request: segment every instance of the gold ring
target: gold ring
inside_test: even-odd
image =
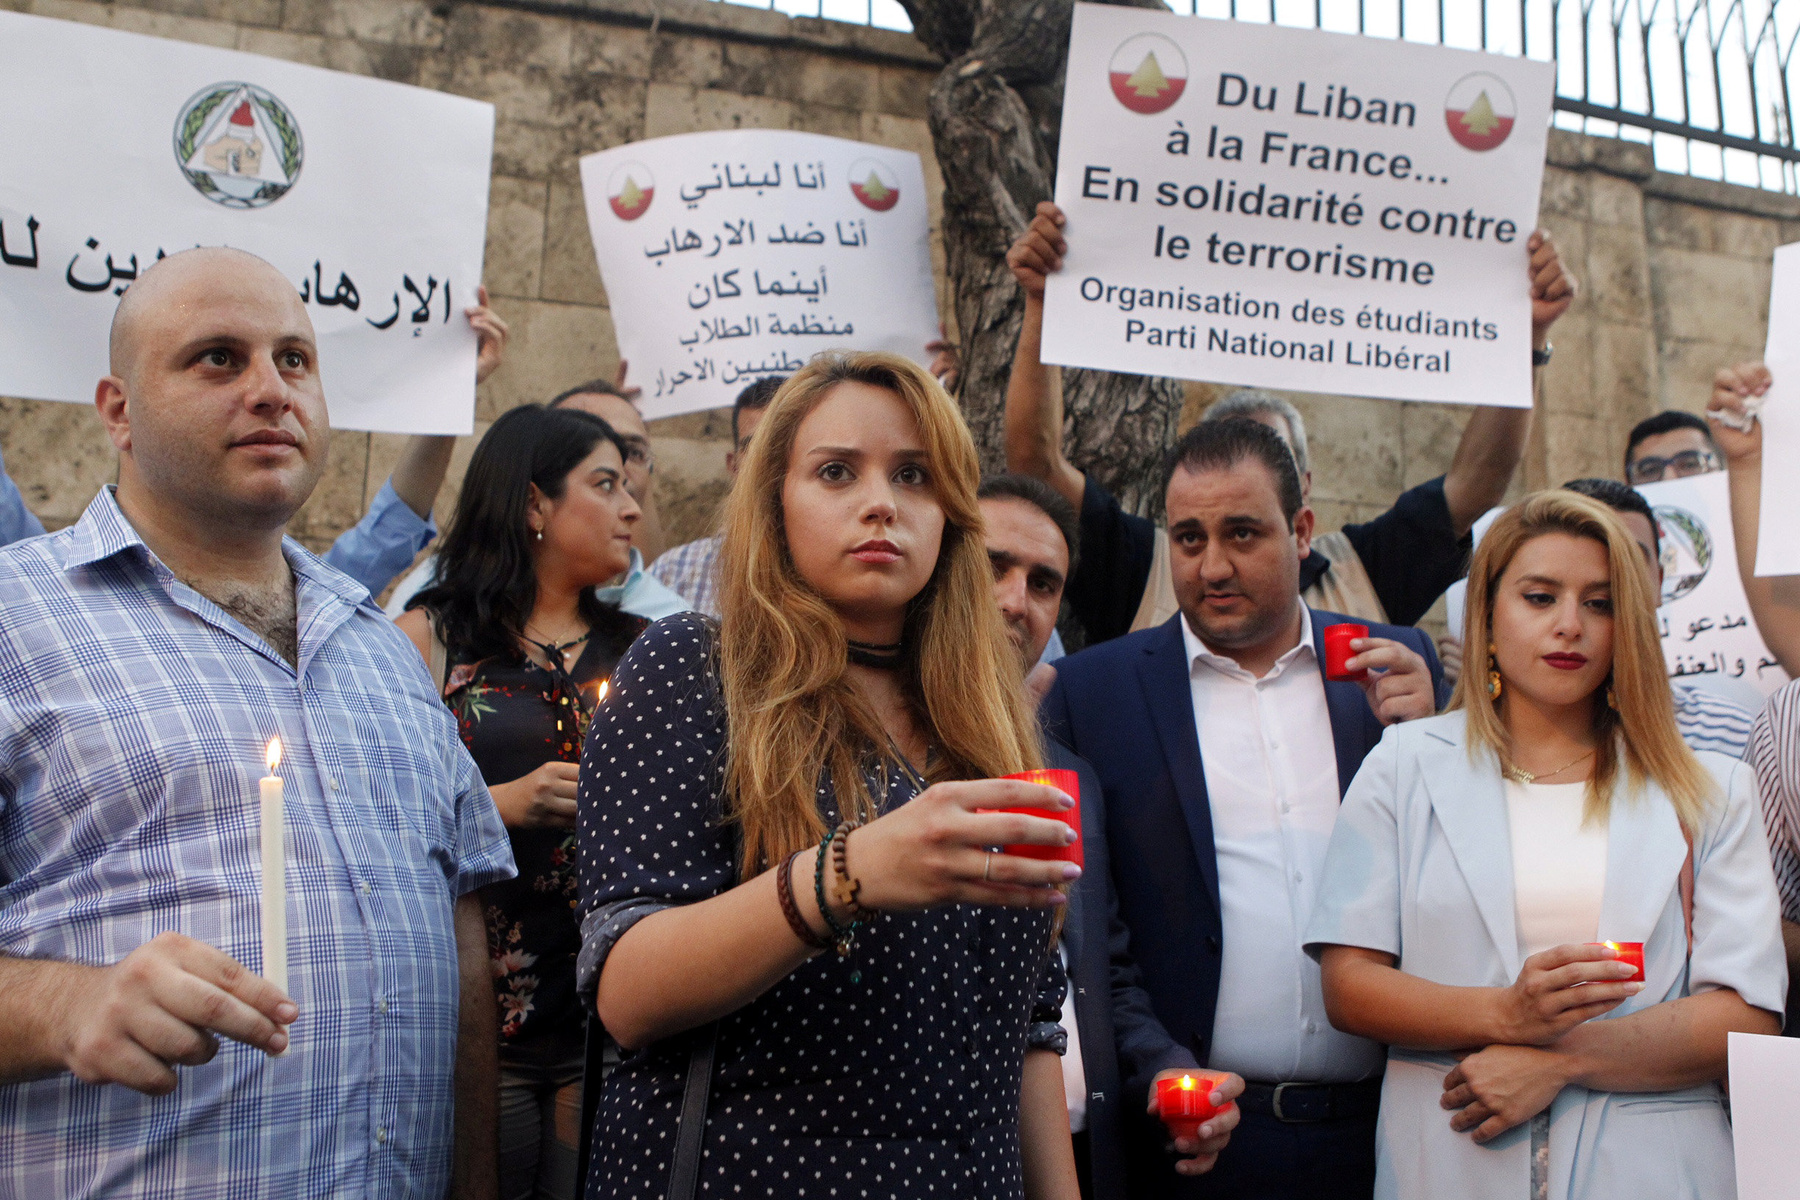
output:
[[[990,850],[986,855],[984,862],[984,882],[991,882],[991,866],[993,854]]]

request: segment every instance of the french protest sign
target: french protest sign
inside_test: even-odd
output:
[[[1527,240],[1535,226],[1553,87],[1552,64],[1398,41],[1089,4],[1075,5],[1054,197],[1067,215],[1068,254],[1046,292],[1044,359],[1065,365],[1320,392],[1523,407],[1532,403]]]
[[[888,350],[925,364],[925,345],[938,335],[923,170],[916,153],[799,131],[741,130],[679,135],[637,142],[582,157],[580,165],[589,225],[621,352],[644,391],[639,401],[645,417],[659,417],[729,405],[744,386],[764,376],[792,374],[819,350]]]
[[[300,292],[318,336],[323,384],[334,428],[441,434],[468,433],[472,428],[476,339],[461,311],[475,301],[482,270],[494,118],[492,105],[428,90],[246,54],[0,10],[0,393],[19,397],[88,403],[107,368],[107,332],[120,295],[162,255],[197,246],[232,246],[260,255],[284,273]]]

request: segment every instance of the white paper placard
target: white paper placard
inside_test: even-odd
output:
[[[1728,1034],[1728,1063],[1738,1200],[1792,1200],[1798,1192],[1794,1156],[1795,1131],[1800,1128],[1800,1040],[1733,1032]]]
[[[1767,648],[1750,615],[1737,566],[1730,513],[1728,475],[1721,471],[1637,487],[1658,515],[1663,573],[1663,604],[1659,612],[1666,663],[1672,679],[1717,692],[1753,708],[1789,679]]]
[[[107,367],[107,333],[119,293],[159,255],[198,245],[230,245],[273,262],[303,293],[319,339],[322,376],[333,428],[449,434],[472,429],[476,338],[462,315],[481,280],[494,120],[492,105],[428,90],[254,55],[0,10],[0,366],[0,394],[89,404]]]
[[[918,154],[811,133],[755,129],[678,135],[638,142],[585,156],[580,163],[589,226],[622,357],[630,362],[645,417],[659,417],[729,405],[744,386],[763,376],[789,374],[825,349],[887,350],[926,364],[925,345],[937,337],[924,176]]]
[[[1779,247],[1774,253],[1765,361],[1773,379],[1759,415],[1763,428],[1763,459],[1756,569],[1756,576],[1800,575],[1800,523],[1794,520],[1797,500],[1793,465],[1800,462],[1800,348],[1795,335],[1800,329],[1800,243]]]
[[[1552,64],[1407,42],[1092,4],[1076,4],[1066,84],[1055,198],[1067,215],[1068,255],[1047,289],[1043,357],[1057,364],[1318,392],[1519,407],[1532,404],[1527,240],[1536,223],[1554,75]]]

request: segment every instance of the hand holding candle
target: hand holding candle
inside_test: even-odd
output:
[[[1421,643],[1418,649],[1396,639],[1370,636],[1367,625],[1344,623],[1325,627],[1319,635],[1324,651],[1322,669],[1328,681],[1357,683],[1364,691],[1371,709],[1384,725],[1431,715],[1436,711],[1435,681],[1430,663],[1424,656],[1428,642]]]
[[[1210,1170],[1241,1116],[1234,1100],[1243,1090],[1243,1081],[1233,1073],[1195,1069],[1162,1071],[1153,1082],[1149,1111],[1165,1123],[1178,1153],[1185,1156],[1175,1163],[1177,1173],[1192,1176]]]
[[[1168,1127],[1175,1138],[1195,1139],[1198,1135],[1199,1127],[1218,1113],[1232,1106],[1232,1101],[1214,1105],[1212,1098],[1214,1092],[1224,1080],[1223,1074],[1194,1071],[1161,1078],[1156,1081],[1156,1104],[1158,1116]]]

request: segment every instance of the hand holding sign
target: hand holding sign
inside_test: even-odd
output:
[[[1029,297],[1041,299],[1044,295],[1048,276],[1061,268],[1068,245],[1061,232],[1066,220],[1062,210],[1048,200],[1037,204],[1036,214],[1025,232],[1008,251],[1007,261],[1017,281]]]

